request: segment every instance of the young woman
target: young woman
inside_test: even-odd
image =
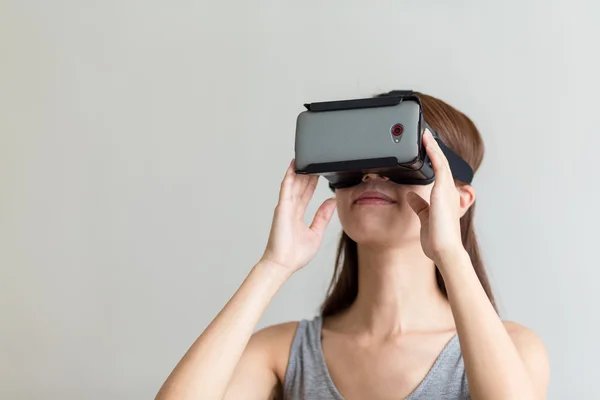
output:
[[[303,216],[317,184],[317,177],[296,175],[292,161],[283,180],[268,242],[263,256],[228,303],[190,348],[163,385],[156,399],[288,399],[292,400],[319,399],[336,400],[377,399],[545,399],[549,379],[549,364],[545,348],[538,336],[524,326],[500,320],[480,257],[473,228],[475,193],[474,187],[454,181],[447,159],[427,130],[423,139],[436,175],[435,183],[425,186],[398,185],[376,174],[367,174],[360,185],[335,191],[335,198],[326,200],[319,208],[310,227],[304,224]],[[285,281],[314,257],[336,206],[343,229],[336,268],[329,293],[318,317],[272,326],[253,333],[264,310]],[[427,123],[438,132],[442,140],[477,171],[483,157],[483,144],[477,129],[468,117],[442,101],[419,93]]]

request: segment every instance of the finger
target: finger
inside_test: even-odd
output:
[[[407,201],[410,206],[417,215],[421,220],[423,222],[428,218],[429,206],[428,202],[421,197],[421,196],[414,192],[409,192],[407,195]]]
[[[297,193],[296,193],[298,197],[301,197],[305,190],[310,180],[311,175],[300,175],[296,177],[299,184],[299,189]]]
[[[294,159],[292,159],[287,169],[283,179],[281,183],[279,200],[290,199],[292,196],[293,185],[295,176],[295,163]]]
[[[424,135],[424,142],[426,149],[428,155],[431,160],[432,166],[434,170],[435,175],[443,180],[447,180],[452,181],[452,173],[447,159],[436,140],[427,128]]]
[[[317,186],[319,177],[317,176],[310,176],[308,180],[307,179],[307,184],[301,196],[301,204],[305,207],[307,206],[311,199],[314,194],[315,190]]]
[[[310,228],[312,230],[319,235],[323,234],[325,229],[329,223],[336,207],[336,202],[335,198],[330,198],[323,203],[319,208],[316,213]]]
[[[294,195],[298,198],[302,198],[303,195],[306,190],[312,181],[313,175],[298,175],[296,178],[298,182],[298,186],[295,186],[294,191]]]
[[[302,174],[298,175],[295,175],[293,186],[293,191],[292,196],[295,198],[300,198],[308,182],[309,176]]]

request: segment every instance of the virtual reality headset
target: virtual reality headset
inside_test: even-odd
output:
[[[327,179],[332,190],[354,186],[361,183],[365,174],[374,173],[387,177],[394,183],[412,185],[424,185],[432,183],[435,178],[433,169],[424,147],[422,138],[425,128],[430,130],[448,160],[454,178],[468,184],[473,180],[473,171],[469,164],[451,149],[445,145],[436,132],[424,121],[421,101],[412,90],[390,92],[384,96],[369,98],[310,103],[304,104],[306,111],[301,112],[297,117],[295,138],[295,155],[296,173],[303,174],[321,175]]]

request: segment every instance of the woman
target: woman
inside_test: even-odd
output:
[[[317,177],[296,175],[292,161],[283,180],[266,250],[236,293],[184,356],[160,390],[158,399],[354,399],[545,399],[549,378],[549,363],[544,346],[536,334],[519,324],[502,321],[498,316],[486,274],[482,265],[473,228],[475,193],[473,187],[454,180],[446,158],[428,130],[423,140],[437,176],[434,184],[423,186],[398,185],[376,174],[367,174],[360,185],[335,191],[335,198],[326,200],[319,208],[310,227],[304,224],[303,215],[317,185]],[[337,264],[328,297],[323,304],[321,315],[313,319],[281,324],[253,332],[264,310],[285,281],[314,257],[336,206],[343,229]],[[426,122],[438,132],[442,140],[476,170],[482,161],[483,145],[478,131],[468,117],[436,98],[419,93]]]

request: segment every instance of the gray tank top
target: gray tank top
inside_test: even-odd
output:
[[[283,400],[344,400],[336,388],[327,369],[321,345],[322,318],[318,316],[311,320],[302,320],[299,324],[292,345],[283,387]],[[457,400],[470,399],[466,375],[458,337],[456,334],[448,343],[441,352],[428,373],[419,385],[405,400],[412,400],[438,399]]]

